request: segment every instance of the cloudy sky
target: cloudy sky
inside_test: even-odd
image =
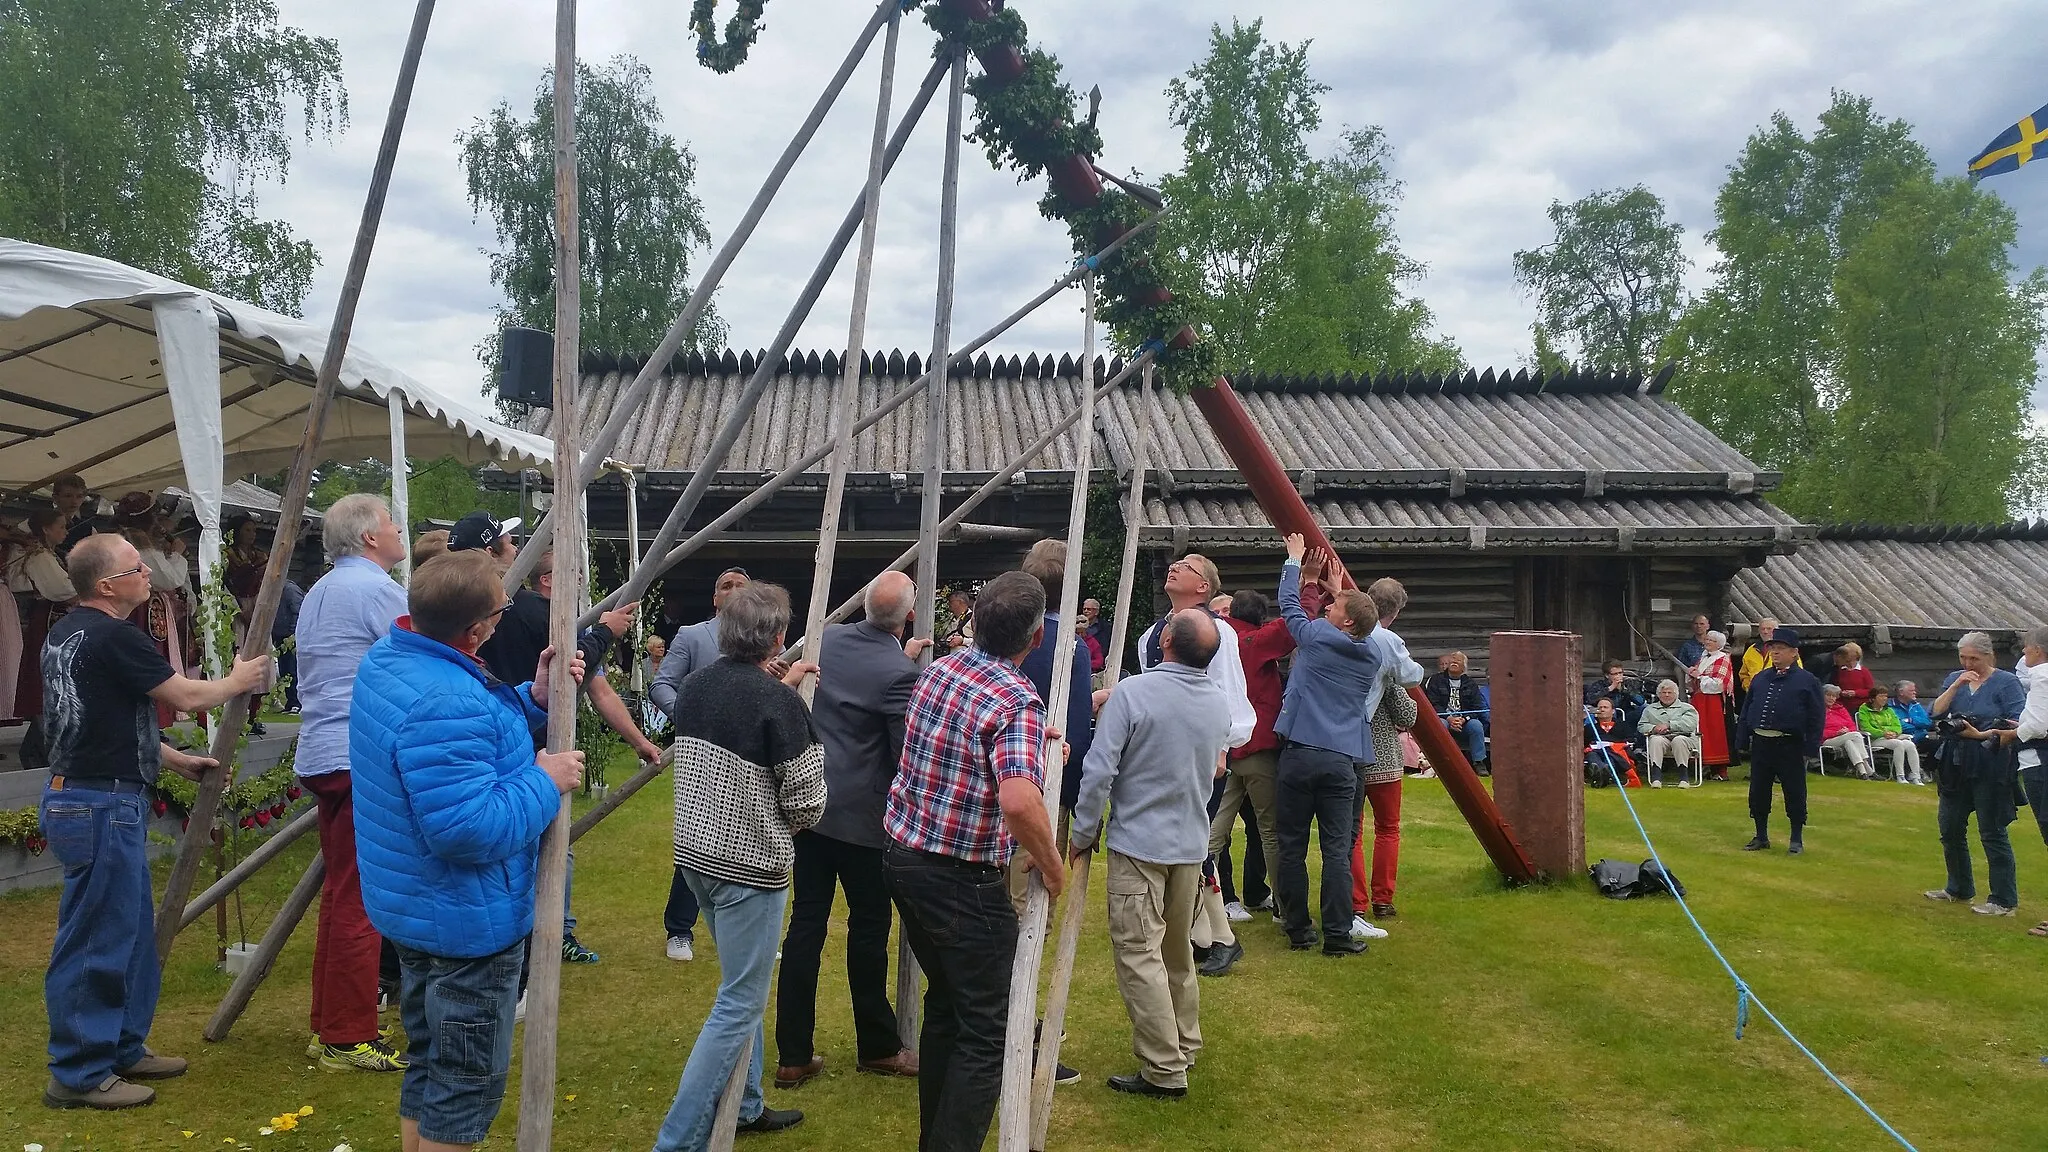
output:
[[[1402,246],[1429,269],[1415,290],[1474,365],[1512,365],[1527,351],[1533,308],[1511,283],[1510,253],[1548,240],[1547,204],[1595,189],[1645,183],[1664,198],[1686,230],[1696,288],[1705,282],[1714,194],[1747,135],[1781,109],[1808,131],[1835,87],[1873,97],[1879,113],[1908,120],[1945,172],[1954,173],[1999,130],[2048,100],[2036,57],[2038,8],[2012,0],[1968,5],[1750,0],[1716,3],[1286,0],[1017,0],[1036,40],[1060,58],[1077,89],[1103,88],[1104,167],[1156,174],[1178,164],[1163,88],[1205,52],[1211,23],[1263,18],[1269,38],[1311,42],[1311,70],[1325,85],[1325,144],[1347,125],[1383,125],[1405,193],[1397,219]],[[467,203],[453,138],[500,100],[525,109],[552,50],[553,4],[523,0],[510,4],[440,4],[356,332],[359,342],[417,377],[472,388],[481,377],[472,349],[490,329],[496,295],[482,254],[494,238]],[[695,152],[712,234],[722,241],[872,8],[861,0],[774,0],[750,62],[726,77],[697,66],[681,0],[582,0],[580,50],[587,61],[630,51],[651,66],[668,129]],[[289,220],[324,256],[308,315],[331,310],[412,6],[407,0],[281,0],[285,22],[340,41],[355,123],[338,141],[302,146],[288,185],[266,192],[265,211]],[[880,39],[716,297],[737,345],[766,345],[850,202],[864,171]],[[1064,272],[1071,260],[1065,233],[1036,214],[1037,188],[1020,187],[969,145],[964,153],[956,333],[977,333]],[[943,94],[884,192],[869,346],[929,347]],[[2022,269],[2048,261],[2048,167],[2029,168],[1991,183],[2019,211]],[[1007,352],[1075,349],[1081,340],[1077,299],[1048,306],[998,345]],[[796,340],[800,349],[843,346],[851,282],[843,270]],[[905,21],[899,67],[898,108],[927,67],[933,37],[918,19]]]

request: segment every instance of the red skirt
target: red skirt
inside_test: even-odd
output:
[[[42,715],[44,702],[43,679],[40,659],[45,639],[55,619],[67,610],[69,604],[55,604],[39,597],[32,600],[22,623],[22,645],[15,699],[14,716],[32,721]]]
[[[1725,767],[1732,762],[1729,752],[1726,718],[1724,714],[1724,694],[1702,693],[1693,694],[1691,701],[1698,713],[1701,753],[1705,765],[1711,767]]]
[[[186,671],[185,650],[176,610],[176,600],[169,591],[153,590],[150,599],[132,613],[128,619],[147,633],[159,652],[178,674]],[[178,713],[168,705],[158,702],[155,706],[159,727],[169,727],[177,721]]]

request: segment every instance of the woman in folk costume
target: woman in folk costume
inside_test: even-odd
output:
[[[269,561],[269,553],[257,543],[259,525],[254,519],[245,517],[231,528],[231,542],[225,560],[224,580],[228,592],[236,600],[235,642],[240,645]]]
[[[180,618],[179,603],[183,587],[187,584],[184,556],[169,554],[158,532],[158,518],[154,500],[147,491],[129,491],[115,505],[115,520],[123,535],[136,547],[141,561],[150,571],[151,597],[128,618],[144,630],[178,675],[185,674],[186,642]],[[156,704],[158,725],[167,727],[176,722],[177,712],[166,704]]]
[[[55,550],[66,537],[66,523],[63,514],[53,507],[34,511],[28,519],[29,540],[8,562],[6,573],[8,583],[21,607],[21,651],[14,705],[15,716],[32,719],[43,712],[43,682],[41,667],[42,644],[54,620],[68,610],[76,595],[68,575]]]
[[[1690,701],[1699,716],[1699,734],[1703,762],[1718,780],[1727,780],[1727,768],[1731,761],[1728,737],[1730,714],[1726,707],[1734,676],[1732,661],[1725,649],[1725,634],[1709,630],[1704,639],[1705,650],[1699,659],[1687,672]]]

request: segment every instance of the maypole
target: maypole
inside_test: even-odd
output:
[[[251,612],[239,657],[250,660],[269,653],[271,629],[303,517],[311,482],[375,242],[435,0],[418,0],[396,81],[359,226],[307,412],[307,419],[281,499],[278,520],[260,590]],[[212,734],[211,754],[220,766],[201,775],[183,838],[155,918],[159,959],[166,960],[182,924],[185,905],[204,852],[209,848],[220,799],[234,771],[236,749],[249,717],[250,699],[238,696],[222,707],[222,719]]]
[[[575,749],[579,686],[573,675],[578,608],[585,594],[584,477],[579,454],[580,316],[580,228],[575,96],[577,75],[576,36],[577,0],[557,0],[553,103],[555,190],[555,327],[553,381],[555,497],[553,501],[553,582],[547,638],[555,656],[549,666],[547,751],[557,754]],[[564,792],[553,820],[541,838],[535,892],[535,913],[528,955],[527,1014],[516,1146],[523,1152],[547,1152],[553,1145],[556,1038],[571,802]],[[603,453],[592,454],[601,465]]]

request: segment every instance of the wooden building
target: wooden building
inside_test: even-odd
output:
[[[1774,618],[1797,629],[1810,652],[1822,653],[1849,640],[1864,648],[1867,664],[1883,680],[1911,679],[1928,688],[1957,667],[1954,645],[1968,631],[1986,631],[1999,647],[2002,664],[2011,667],[2024,630],[2048,624],[2048,521],[1967,527],[1885,528],[1862,525],[1824,527],[1794,554],[1773,556],[1760,566],[1737,574],[1730,585],[1729,608],[1739,634],[1748,632],[1760,618]]]
[[[1727,582],[1739,571],[1792,551],[1813,532],[1762,499],[1780,477],[1760,470],[1663,398],[1669,370],[1659,375],[1480,373],[1238,379],[1245,405],[1358,577],[1398,576],[1413,597],[1399,627],[1421,657],[1464,647],[1482,668],[1488,634],[1506,628],[1565,628],[1583,634],[1587,656],[1647,660],[1682,637],[1696,611],[1724,619]],[[1189,398],[1155,393],[1146,401],[1135,378],[1096,409],[1096,479],[1127,494],[1137,422],[1148,418],[1154,436],[1141,537],[1146,583],[1155,588],[1169,557],[1192,549],[1212,555],[1230,587],[1273,588],[1282,554],[1270,528]],[[981,357],[947,381],[946,507],[950,508],[1079,402],[1081,382],[1072,356]],[[753,352],[679,358],[631,420],[613,456],[640,469],[642,530],[649,536],[671,508],[757,362]],[[859,439],[851,464],[834,598],[850,594],[916,538],[926,404],[916,397]],[[788,586],[803,612],[826,476],[820,463],[684,565],[665,586],[672,620],[705,616],[715,573],[733,563]],[[807,449],[826,441],[836,354],[789,355],[688,528],[700,527]],[[979,580],[1013,565],[1033,538],[1063,533],[1075,457],[1072,437],[1061,437],[983,506],[943,551],[942,580]],[[640,364],[598,356],[587,359],[582,412],[587,431],[597,430]],[[864,362],[857,412],[868,412],[921,374],[920,356],[895,352]],[[623,482],[611,477],[590,490],[593,532],[624,535]],[[527,427],[546,435],[551,413],[537,410]],[[1098,359],[1099,380],[1122,366]]]

